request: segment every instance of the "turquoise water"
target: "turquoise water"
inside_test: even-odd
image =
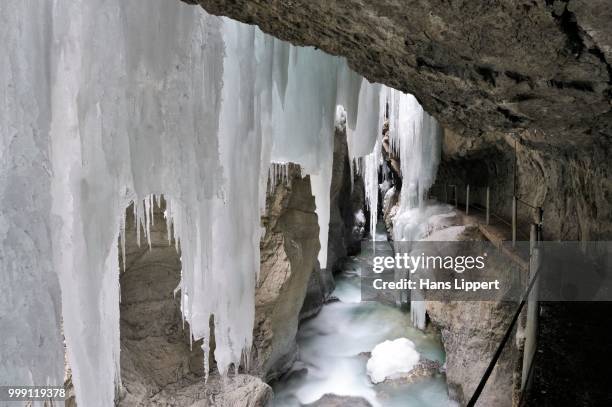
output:
[[[278,407],[292,407],[314,402],[327,393],[365,397],[373,406],[392,407],[413,407],[454,405],[448,399],[446,382],[443,373],[431,378],[422,378],[410,384],[372,384],[366,373],[367,356],[359,353],[371,351],[378,343],[403,337],[412,340],[423,357],[444,363],[444,351],[438,334],[434,332],[423,332],[412,327],[410,313],[393,306],[375,302],[361,302],[359,265],[373,256],[372,243],[363,242],[363,249],[360,255],[347,263],[344,271],[337,277],[334,294],[340,301],[327,304],[316,317],[302,323],[298,332],[299,359],[290,373],[273,385],[275,396],[272,405]]]

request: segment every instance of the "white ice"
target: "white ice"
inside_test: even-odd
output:
[[[60,312],[79,406],[111,406],[119,383],[119,274],[125,208],[134,201],[136,218],[143,229],[142,244],[149,244],[153,202],[163,194],[167,202],[166,219],[182,256],[181,307],[194,339],[204,338],[204,348],[208,350],[209,318],[214,315],[216,344],[215,357],[223,374],[230,364],[239,364],[252,339],[255,284],[259,269],[260,214],[263,210],[271,163],[296,162],[310,175],[320,227],[320,264],[326,266],[334,122],[338,104],[344,107],[353,142],[351,152],[368,155],[379,136],[386,92],[350,71],[345,61],[310,48],[297,48],[266,35],[254,27],[207,15],[201,8],[163,0],[137,1],[105,0],[56,0],[49,2],[7,0],[0,3],[1,80],[0,199],[1,283],[7,294],[0,299],[2,384],[60,384],[63,376]],[[374,206],[377,172],[367,162],[369,207]],[[418,178],[422,189],[432,178],[423,154]],[[392,91],[395,111],[406,113],[404,97]],[[398,149],[408,148],[396,136]]]
[[[387,340],[375,346],[371,353],[371,356],[367,363],[367,373],[374,384],[379,383],[384,381],[384,379],[397,377],[398,374],[410,372],[419,361],[420,357],[419,353],[415,348],[415,344],[410,340],[406,338],[399,338],[394,340]]]

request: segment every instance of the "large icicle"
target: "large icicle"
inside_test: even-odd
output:
[[[174,234],[180,240],[184,297],[190,295],[194,302],[202,296],[210,299],[185,313],[196,338],[208,328],[208,318],[202,314],[222,313],[226,306],[214,300],[213,293],[223,292],[223,298],[240,298],[245,292],[241,285],[213,289],[214,283],[197,286],[201,281],[211,281],[212,221],[213,202],[219,200],[221,173],[217,139],[223,54],[219,19],[207,16],[192,7],[156,0],[143,7],[135,2],[57,0],[53,11],[56,69],[53,79],[51,141],[53,168],[53,215],[61,221],[54,229],[54,263],[61,280],[64,329],[78,405],[111,406],[119,379],[119,304],[117,236],[124,210],[134,200],[138,220],[145,223],[145,239],[148,235],[150,194],[164,193],[170,205]],[[230,335],[237,344],[244,342],[243,334],[225,331],[221,341]],[[240,309],[248,316],[249,306]],[[228,314],[218,317],[227,321]]]
[[[380,139],[380,135],[382,128],[384,110],[383,99],[382,86],[378,84],[369,82],[364,78],[361,83],[359,94],[358,110],[355,113],[355,126],[351,127],[350,121],[347,130],[347,141],[349,158],[353,159],[371,154],[374,148],[376,140]],[[351,114],[349,111],[347,115],[349,122]]]
[[[344,92],[338,92],[338,77],[345,64],[342,60],[330,57],[311,48],[303,48],[291,47],[287,69],[288,80],[284,94],[284,104],[275,110],[272,121],[275,126],[272,154],[272,160],[276,162],[293,162],[301,165],[305,172],[311,175],[311,182],[319,225],[319,234],[321,246],[318,258],[321,267],[327,267],[327,244],[330,210],[330,193],[333,145],[334,118],[338,94]]]
[[[412,241],[420,239],[417,226],[421,220],[419,216],[428,190],[434,183],[438,165],[440,160],[441,134],[440,128],[436,120],[425,112],[414,96],[389,89],[388,97],[389,105],[390,138],[391,146],[400,155],[400,167],[402,179],[402,188],[400,198],[400,206],[394,221],[394,240],[399,240]]]
[[[370,227],[370,236],[372,241],[376,241],[376,229],[378,216],[379,179],[378,175],[381,156],[381,141],[377,138],[373,151],[363,158],[363,176],[365,188],[365,198],[369,211],[370,217],[369,221]]]
[[[400,155],[400,167],[402,178],[402,187],[398,212],[393,220],[394,241],[414,241],[422,238],[421,231],[423,222],[427,220],[427,213],[424,209],[424,202],[427,192],[434,182],[440,158],[441,132],[436,120],[425,112],[414,96],[388,89],[390,133],[391,147]],[[414,289],[411,293],[411,316],[413,324],[420,329],[425,329],[426,313],[425,304],[420,293]]]

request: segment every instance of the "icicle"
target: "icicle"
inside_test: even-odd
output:
[[[349,158],[362,157],[370,154],[373,150],[376,141],[381,130],[380,121],[383,112],[380,110],[381,104],[380,100],[382,95],[381,89],[381,85],[369,82],[363,78],[360,90],[358,108],[355,127],[347,132],[347,141]]]
[[[151,235],[152,214],[151,201],[148,197],[143,200],[144,210],[145,226],[144,231],[147,242],[150,250],[152,248]]]
[[[428,190],[434,182],[440,157],[441,136],[439,127],[435,119],[428,115],[413,96],[389,89],[389,101],[390,143],[393,149],[400,157],[400,166],[402,177],[402,187],[398,212],[394,219],[394,237],[395,241],[408,240],[416,240],[420,238],[416,233],[418,223],[418,213],[415,209],[422,208]]]
[[[372,241],[376,241],[376,227],[378,219],[378,197],[379,193],[378,172],[381,153],[381,141],[378,139],[375,144],[374,149],[370,154],[362,158],[362,173],[364,178],[365,190],[365,198],[370,214],[370,234]]]
[[[424,219],[422,214],[427,192],[434,182],[440,157],[440,149],[441,139],[439,126],[435,120],[425,112],[413,96],[387,89],[389,108],[389,135],[391,148],[400,158],[400,167],[402,178],[402,187],[398,211],[393,221],[394,241],[413,241],[421,238],[420,226]],[[424,330],[426,322],[426,306],[419,291],[413,290],[411,294],[411,317],[414,326]]]
[[[426,305],[425,301],[421,300],[413,300],[411,299],[410,303],[411,321],[415,327],[422,330],[425,329],[426,323]],[[415,293],[414,289],[412,292]]]
[[[154,201],[154,194],[151,194],[150,197],[150,203],[151,219],[151,226],[155,224],[154,211],[155,204]]]
[[[203,340],[202,347],[203,352],[204,374],[204,382],[206,383],[208,382],[210,365],[209,357],[210,349],[209,341],[209,337],[210,336],[206,335]]]
[[[121,251],[122,265],[122,269],[124,273],[126,269],[126,238],[125,234],[126,222],[126,216],[125,212],[123,212],[121,217],[120,224],[120,232],[119,232]]]

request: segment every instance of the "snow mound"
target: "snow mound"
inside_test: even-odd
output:
[[[401,373],[406,373],[412,370],[419,361],[420,356],[413,342],[406,338],[400,338],[393,340],[387,340],[375,346],[371,353],[371,357],[367,363],[367,373],[373,383],[380,383],[386,379],[397,375]]]

